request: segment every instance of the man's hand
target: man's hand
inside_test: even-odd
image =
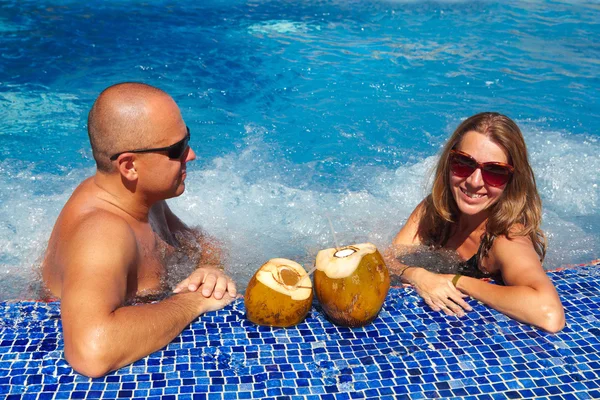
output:
[[[231,303],[236,300],[236,296],[232,296],[228,293],[226,293],[218,300],[215,296],[208,297],[204,297],[202,293],[197,295],[201,298],[202,306],[202,314],[209,312],[216,311],[222,309]]]
[[[172,292],[179,293],[185,289],[191,292],[196,291],[201,288],[201,292],[204,297],[208,298],[212,296],[217,300],[221,300],[226,293],[231,297],[235,299],[237,295],[236,285],[233,280],[222,271],[218,266],[212,265],[204,265],[195,270],[190,276],[179,283]]]

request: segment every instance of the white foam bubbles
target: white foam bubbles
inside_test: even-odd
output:
[[[77,96],[70,93],[50,92],[47,87],[37,86],[30,86],[27,91],[23,87],[7,85],[8,91],[0,92],[0,115],[5,124],[9,124],[4,129],[5,131],[14,128],[20,131],[24,129],[36,129],[51,126],[54,131],[60,134],[62,128],[78,128],[84,111]],[[19,124],[12,124],[11,121],[19,121]],[[5,125],[0,122],[0,126]]]
[[[588,262],[600,255],[600,174],[600,160],[597,155],[600,154],[600,143],[596,137],[581,135],[575,136],[568,133],[539,127],[538,123],[520,122],[530,153],[530,160],[535,174],[539,192],[542,198],[544,211],[542,227],[547,234],[549,243],[548,256],[545,265],[550,268],[569,263],[581,263]]]
[[[248,31],[252,34],[262,34],[266,35],[277,34],[295,34],[308,32],[310,29],[309,25],[303,22],[297,22],[286,20],[269,20],[249,26]],[[319,29],[318,25],[315,29]]]
[[[270,258],[281,257],[293,259],[310,269],[319,250],[336,246],[326,216],[330,217],[341,245],[370,241],[384,249],[426,192],[423,178],[434,165],[436,157],[431,157],[418,164],[403,166],[394,171],[379,169],[365,168],[356,167],[355,179],[363,183],[363,190],[338,192],[311,189],[312,166],[306,166],[305,180],[292,187],[282,174],[297,167],[276,154],[260,137],[264,131],[258,127],[249,127],[249,138],[241,151],[213,160],[213,164],[201,171],[189,171],[185,195],[171,201],[172,207],[185,220],[194,225],[201,225],[207,232],[223,241],[228,253],[227,263],[230,272],[244,285],[258,268]]]
[[[539,129],[531,129],[526,138],[530,149],[530,156],[541,195],[542,194],[545,205],[554,210],[560,215],[588,215],[597,214],[600,203],[600,157],[600,143],[597,138],[584,136],[572,137],[559,132]]]
[[[560,217],[553,211],[546,208],[543,214],[543,223],[542,228],[546,234],[548,241],[548,251],[544,264],[546,268],[551,269],[570,264],[586,263],[598,258],[600,251],[600,241],[598,237],[598,229],[600,229],[600,224],[596,223],[596,230],[591,230],[586,228],[585,221],[581,220],[570,221],[564,217]]]
[[[212,234],[224,240],[228,249],[230,270],[245,284],[254,271],[270,258],[277,257],[291,258],[310,268],[319,249],[335,246],[326,217],[331,217],[339,241],[343,244],[371,241],[381,248],[385,248],[416,206],[428,194],[430,178],[437,161],[437,156],[432,156],[412,164],[404,165],[394,170],[380,168],[353,166],[355,180],[362,182],[362,190],[340,192],[319,190],[310,181],[312,174],[309,168],[297,185],[291,186],[283,177],[287,171],[297,168],[275,153],[261,138],[259,127],[249,128],[251,137],[241,151],[214,160],[212,166],[190,174],[185,196],[174,200],[175,208]],[[582,161],[590,161],[582,150],[595,151],[590,145],[568,135],[557,133],[550,134],[528,128],[526,134],[544,202],[544,229],[548,234],[550,246],[545,266],[555,268],[564,264],[590,261],[600,255],[600,244],[597,239],[599,227],[586,227],[585,223],[598,217],[597,193],[593,186],[599,178],[592,176],[580,177],[576,167]],[[553,184],[564,173],[569,190],[561,191]],[[551,147],[539,141],[542,136],[554,143]],[[259,180],[247,174],[249,170],[261,176]],[[588,216],[584,221],[577,219],[581,212]],[[557,163],[548,163],[544,154],[550,159],[558,159]],[[596,161],[592,161],[592,171],[597,170]],[[577,200],[571,201],[569,196],[576,196]]]
[[[225,264],[243,289],[256,270],[269,259],[279,257],[293,259],[310,270],[318,251],[335,245],[327,217],[331,218],[340,245],[370,241],[383,250],[399,230],[414,208],[429,193],[428,180],[437,162],[437,156],[432,156],[391,169],[380,166],[350,166],[357,190],[330,190],[313,181],[318,175],[315,164],[297,165],[287,160],[284,152],[266,139],[270,132],[259,126],[247,125],[247,139],[234,151],[211,161],[202,170],[189,166],[185,195],[169,201],[174,211],[188,224],[202,226],[205,231],[221,241],[226,254]],[[544,203],[544,228],[550,238],[546,267],[555,268],[564,264],[590,261],[600,255],[598,196],[597,190],[598,178],[594,171],[600,170],[592,155],[598,153],[598,143],[588,138],[576,137],[562,132],[549,132],[522,123]],[[94,172],[92,168],[75,169],[60,175],[35,172],[35,165],[4,160],[0,165],[0,267],[3,299],[32,297],[25,291],[35,275],[33,268],[43,251],[58,213],[79,182]]]
[[[75,170],[62,176],[33,172],[35,165],[31,163],[5,161],[0,163],[0,272],[2,279],[0,299],[20,299],[33,298],[36,294],[31,291],[30,286],[35,284],[39,277],[37,269],[55,220],[77,183],[91,172],[87,170]],[[52,186],[52,191],[48,190]]]

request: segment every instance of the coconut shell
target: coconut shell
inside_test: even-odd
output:
[[[282,327],[287,327],[295,325],[303,321],[310,310],[313,297],[311,278],[306,277],[306,271],[298,264],[293,261],[279,258],[270,260],[257,271],[248,284],[244,298],[247,318],[252,322],[259,325]],[[300,279],[302,279],[298,287],[294,287]]]
[[[317,269],[314,275],[314,284],[315,292],[325,314],[334,324],[350,327],[359,327],[371,323],[377,316],[386,298],[390,285],[390,279],[388,269],[381,255],[373,244],[368,243],[345,247],[361,250],[350,257],[340,258],[335,258],[336,249],[322,250],[317,257]]]

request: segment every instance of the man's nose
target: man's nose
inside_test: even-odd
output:
[[[187,161],[185,162],[191,161],[196,159],[196,154],[192,148],[191,145],[188,149],[185,161]]]

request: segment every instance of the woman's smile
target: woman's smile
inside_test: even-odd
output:
[[[450,184],[454,199],[460,212],[466,215],[476,215],[486,211],[491,206],[498,201],[504,190],[504,186],[497,187],[486,184],[483,179],[481,170],[479,168],[474,170],[472,174],[466,177],[461,177],[450,172]],[[507,163],[508,158],[503,148],[489,138],[485,135],[474,131],[470,131],[465,134],[456,149],[468,154],[480,163],[489,162],[498,162]]]
[[[485,196],[485,194],[475,193],[471,192],[466,189],[461,187],[460,189],[464,195],[471,199],[477,199],[481,198]]]

